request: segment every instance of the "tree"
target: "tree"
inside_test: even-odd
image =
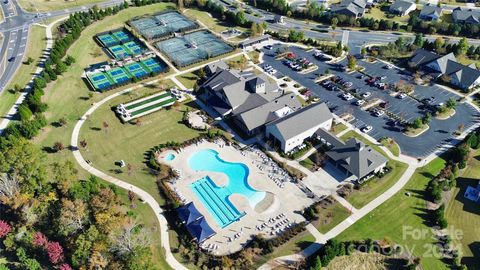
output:
[[[354,56],[352,55],[348,55],[347,60],[348,58],[348,65],[347,63],[348,68],[352,70],[356,68],[356,60]]]
[[[322,268],[322,263],[320,257],[321,256],[316,256],[313,266],[310,268],[313,270],[321,270]]]
[[[65,149],[65,147],[63,143],[59,141],[56,141],[53,146],[52,148],[55,152],[59,152]]]
[[[331,26],[333,30],[335,30],[338,24],[338,19],[337,17],[333,17],[331,20]]]
[[[134,252],[136,248],[144,248],[149,247],[150,243],[149,237],[147,232],[144,227],[139,225],[135,220],[131,219],[126,219],[124,223],[121,226],[121,230],[117,233],[112,236],[112,244],[110,248],[113,252],[119,256],[123,256],[130,253]]]
[[[17,195],[20,190],[19,181],[18,181],[16,176],[14,175],[9,175],[5,173],[1,173],[3,174],[0,174],[0,200],[4,203],[6,203],[12,199]]]
[[[46,173],[44,165],[43,167],[44,154],[35,146],[27,140],[23,138],[17,138],[10,136],[4,143],[0,143],[0,172],[9,172],[10,175],[15,175],[19,183],[21,190],[25,192],[33,192],[42,188],[46,182]]]
[[[83,201],[78,199],[74,201],[69,200],[64,198],[61,202],[60,216],[58,220],[59,226],[59,232],[66,236],[75,233],[84,228],[84,226],[88,219],[88,212],[87,205]]]
[[[460,55],[464,55],[466,54],[469,47],[468,41],[465,37],[461,39],[460,40],[457,44],[455,52],[455,55],[459,56]]]
[[[456,101],[452,98],[449,98],[446,102],[445,104],[447,108],[451,109],[455,109],[456,105],[457,105]]]
[[[47,238],[43,233],[39,232],[35,232],[33,236],[32,241],[33,246],[42,248],[46,248],[48,243],[48,239]]]
[[[18,93],[22,91],[23,89],[19,84],[15,84],[13,89],[15,93]]]
[[[29,108],[26,104],[21,104],[18,108],[18,113],[21,121],[27,121],[31,119],[33,115],[32,111]]]
[[[75,63],[76,59],[69,55],[68,54],[65,60],[65,64],[68,66],[69,66],[74,63]]]
[[[56,264],[63,261],[64,259],[63,249],[61,245],[57,242],[48,242],[46,250],[49,258],[49,261],[54,264]]]
[[[361,49],[361,55],[365,56],[367,53],[366,49],[367,48],[363,47]]]
[[[55,72],[57,75],[61,75],[62,74],[67,70],[67,66],[64,62],[60,61],[59,60],[56,64],[55,68]]]
[[[434,48],[437,52],[441,51],[444,45],[445,45],[445,40],[441,37],[439,37],[435,39],[434,44]]]
[[[65,117],[61,117],[58,121],[59,125],[61,126],[65,126],[67,123],[67,119]]]
[[[87,147],[87,143],[85,139],[81,140],[79,143],[80,147],[85,149]]]
[[[416,35],[415,33],[415,38],[413,44],[419,48],[423,48],[425,42],[425,38],[424,38],[423,34],[417,33]]]
[[[11,230],[11,229],[10,225],[6,222],[2,220],[0,220],[0,239],[4,238]]]

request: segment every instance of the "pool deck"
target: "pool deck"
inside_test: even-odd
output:
[[[265,222],[270,227],[275,225],[279,222],[288,218],[290,223],[298,223],[306,220],[298,212],[313,202],[293,183],[285,182],[283,188],[279,187],[273,180],[269,178],[267,168],[260,169],[257,165],[263,158],[255,151],[241,151],[231,146],[226,146],[223,141],[212,143],[206,141],[193,145],[183,148],[180,152],[170,151],[164,151],[158,155],[158,161],[168,165],[180,171],[181,178],[171,185],[187,202],[192,201],[200,212],[204,215],[208,223],[217,234],[204,242],[204,247],[212,243],[219,247],[211,252],[218,255],[229,254],[240,250],[254,235],[263,233],[266,238],[275,237],[270,232],[270,228],[266,228],[260,231],[255,228]],[[191,155],[204,149],[212,149],[218,152],[220,158],[228,162],[243,163],[249,168],[248,184],[255,190],[267,192],[267,196],[252,209],[246,197],[239,194],[232,194],[229,198],[233,205],[241,212],[247,213],[240,220],[222,228],[218,225],[210,213],[190,187],[190,184],[208,175],[214,181],[217,186],[224,186],[228,181],[226,174],[203,171],[195,171],[191,169],[188,162]],[[285,216],[271,223],[267,220],[277,217],[282,212]],[[176,157],[172,160],[168,161],[164,158],[172,152]],[[235,234],[240,233],[239,239],[233,240]],[[233,241],[229,242],[229,236]]]

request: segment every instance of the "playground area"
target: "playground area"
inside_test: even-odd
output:
[[[164,91],[124,104],[119,104],[115,111],[120,118],[123,122],[127,122],[133,119],[152,113],[161,109],[165,107],[173,105],[177,100],[181,101],[184,99],[182,94],[176,89],[172,89],[169,91]]]
[[[128,83],[134,80],[139,80],[148,76],[153,76],[153,75],[168,71],[168,66],[161,60],[155,57],[152,57],[137,61],[131,61],[126,63],[122,63],[117,66],[103,65],[96,69],[86,72],[86,78],[91,87],[96,91],[102,92]]]
[[[173,62],[178,67],[183,67],[197,63],[220,55],[228,53],[234,50],[234,48],[217,37],[208,31],[204,30],[194,32],[190,33],[163,41],[158,42],[154,45]]]
[[[140,55],[148,51],[146,47],[129,32],[126,29],[123,28],[100,33],[95,36],[98,42],[105,50],[109,56],[115,59],[119,60],[128,58]]]
[[[163,38],[172,35],[173,33],[184,32],[191,30],[197,29],[198,25],[181,14],[176,11],[167,11],[148,16],[139,18],[131,20],[128,24],[131,26],[147,40],[153,40]]]

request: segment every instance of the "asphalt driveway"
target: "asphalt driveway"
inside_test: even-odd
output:
[[[409,122],[424,115],[421,103],[414,99],[409,97],[401,100],[391,95],[386,91],[368,85],[363,79],[357,78],[359,73],[348,74],[339,70],[337,65],[328,64],[315,59],[312,52],[307,52],[301,48],[291,46],[289,50],[295,53],[300,59],[304,57],[318,66],[318,70],[307,74],[301,74],[291,69],[280,61],[275,59],[275,51],[280,45],[275,45],[272,50],[265,50],[263,61],[278,70],[277,76],[287,75],[305,87],[309,89],[330,107],[334,109],[334,113],[339,115],[345,112],[351,113],[356,119],[351,123],[358,127],[371,125],[374,129],[368,134],[377,139],[384,137],[391,137],[400,145],[403,154],[420,158],[425,157],[439,148],[451,142],[453,138],[453,134],[461,123],[466,130],[479,121],[479,114],[471,105],[463,103],[457,106],[455,115],[446,120],[431,119],[429,130],[417,137],[412,138],[405,135],[397,129],[387,125],[391,121],[387,116],[377,117],[355,105],[350,101],[345,101],[339,97],[340,91],[328,91],[322,86],[314,82],[317,74],[324,73],[327,68],[334,74],[343,78],[353,83],[352,88],[358,88],[362,92],[371,92],[371,96],[366,99],[379,98],[388,103],[387,110],[402,117]],[[409,79],[409,75],[400,70],[383,68],[384,64],[380,62],[369,63],[360,60],[358,64],[366,68],[365,73],[374,76],[386,76],[384,81],[390,83]],[[457,99],[459,96],[435,85],[431,86],[415,86],[415,98],[420,99],[435,96],[435,103],[445,102],[450,97]],[[345,60],[340,64],[346,64]]]

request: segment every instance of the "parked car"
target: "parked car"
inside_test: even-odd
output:
[[[270,50],[274,47],[271,45],[265,45],[264,48],[268,50]]]
[[[367,98],[371,96],[371,92],[365,92],[360,95],[364,98]]]
[[[365,100],[360,99],[358,100],[357,100],[353,103],[358,106],[362,106],[365,102]]]
[[[8,61],[8,62],[12,62],[17,58],[13,56],[9,58]]]
[[[382,110],[378,110],[373,114],[377,117],[379,117],[384,115],[386,113]]]
[[[342,85],[348,88],[353,86],[353,83],[351,82],[346,82]]]
[[[373,130],[373,127],[369,125],[362,127],[361,130],[362,132],[367,133]]]
[[[403,93],[401,93],[397,95],[397,98],[402,99],[406,98],[407,96],[407,94]]]
[[[390,69],[388,70],[393,69],[393,65],[389,64],[384,66],[385,69]]]

